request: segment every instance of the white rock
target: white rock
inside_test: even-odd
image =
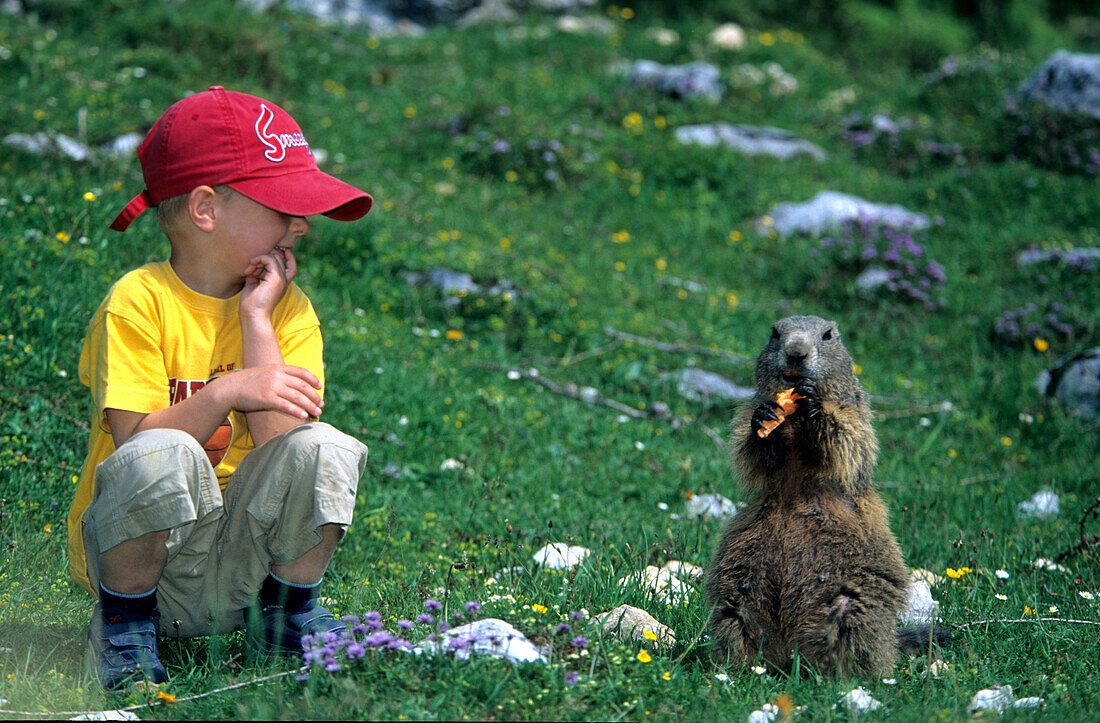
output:
[[[751,712],[748,717],[748,723],[771,723],[777,719],[778,713],[778,709],[775,705],[769,704],[765,704],[761,709]]]
[[[899,621],[904,625],[912,625],[935,622],[940,603],[932,598],[929,585],[925,580],[911,582],[909,589],[909,595],[907,605],[899,614]]]
[[[738,505],[721,495],[716,493],[694,495],[685,502],[686,513],[690,516],[699,517],[708,520],[732,517],[738,511]]]
[[[1015,700],[1012,705],[1016,708],[1032,710],[1039,710],[1045,708],[1045,699],[1041,697],[1026,697]]]
[[[680,38],[679,33],[674,30],[661,27],[651,27],[646,29],[645,33],[645,37],[654,41],[659,45],[664,46],[670,46],[679,42]]]
[[[802,155],[807,155],[816,160],[824,160],[827,156],[824,150],[812,143],[781,129],[718,122],[710,124],[683,126],[675,129],[674,135],[678,142],[712,147],[720,145],[751,155],[766,155],[786,160]]]
[[[455,656],[460,659],[466,659],[475,654],[504,658],[514,663],[529,662],[549,663],[548,658],[518,630],[506,621],[495,618],[486,618],[451,629],[437,637],[435,641],[423,640],[411,649],[416,654],[454,651]]]
[[[138,133],[129,133],[118,137],[112,141],[100,147],[100,151],[107,156],[117,158],[126,157],[134,154],[145,137]]]
[[[1057,516],[1060,512],[1059,498],[1054,492],[1047,490],[1041,490],[1033,495],[1030,499],[1017,504],[1017,510],[1021,516],[1042,519],[1049,519]]]
[[[611,19],[598,15],[586,15],[582,16],[568,15],[562,15],[556,23],[556,27],[560,31],[572,34],[592,34],[606,36],[613,34],[617,30],[617,26]]]
[[[772,208],[767,214],[773,224],[758,223],[758,231],[763,233],[773,228],[781,237],[797,233],[818,235],[835,230],[848,221],[866,221],[895,228],[923,229],[931,225],[931,220],[926,216],[912,212],[899,205],[877,204],[858,197],[833,191],[822,191],[806,203],[781,203]]]
[[[1035,568],[1050,571],[1069,573],[1069,569],[1046,558],[1038,558],[1031,564]]]
[[[580,564],[590,553],[589,549],[579,546],[571,546],[566,543],[557,542],[548,544],[533,554],[533,559],[540,565],[552,569],[570,569]]]
[[[744,48],[746,41],[745,31],[738,25],[734,23],[724,23],[713,30],[708,37],[709,42],[716,47],[727,50],[740,50]]]
[[[691,581],[698,581],[702,580],[705,570],[701,567],[684,561],[671,560],[662,567],[673,575],[677,577]]]
[[[882,267],[872,266],[863,271],[855,280],[855,285],[858,290],[865,293],[869,293],[886,284],[894,278],[892,272]]]
[[[968,706],[968,713],[972,714],[981,710],[992,710],[1000,713],[1014,704],[1015,700],[1011,686],[1006,685],[981,690],[975,694]]]
[[[689,400],[703,402],[715,402],[742,401],[750,399],[755,395],[755,389],[741,386],[715,373],[696,368],[687,368],[681,370],[664,374],[661,378],[676,382],[677,392]]]
[[[667,605],[681,604],[688,601],[695,593],[695,589],[687,583],[674,575],[669,570],[647,565],[644,571],[634,573],[618,580],[619,587],[627,589],[642,587],[657,600]]]
[[[600,626],[605,634],[613,635],[625,641],[649,642],[669,648],[676,643],[675,633],[671,628],[661,623],[645,610],[624,604],[610,611],[594,615],[591,622]],[[647,631],[652,637],[646,636]]]
[[[845,694],[840,703],[852,713],[860,713],[872,711],[881,707],[882,703],[871,696],[870,693],[861,687],[858,687]]]
[[[922,581],[931,586],[942,584],[945,580],[943,577],[923,568],[920,568],[911,570],[910,575],[910,582],[917,582]]]

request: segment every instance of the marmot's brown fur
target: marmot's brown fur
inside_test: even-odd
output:
[[[813,316],[794,316],[775,323],[771,338],[755,362],[756,399],[735,417],[731,439],[734,465],[751,500],[728,524],[708,568],[706,590],[714,657],[720,663],[751,664],[758,659],[776,669],[789,670],[796,654],[822,674],[881,676],[894,668],[902,638],[911,647],[928,646],[929,627],[899,637],[898,614],[906,603],[910,575],[889,525],[887,509],[871,484],[878,448],[869,405],[835,323]],[[801,397],[794,412],[764,439],[756,434],[764,420],[776,420],[776,393],[792,387]]]

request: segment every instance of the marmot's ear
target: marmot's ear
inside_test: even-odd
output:
[[[780,334],[777,328],[778,327],[773,326],[772,328],[771,339],[776,340],[780,338]]]

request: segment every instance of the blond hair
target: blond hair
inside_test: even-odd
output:
[[[183,194],[165,199],[156,206],[156,217],[159,228],[166,236],[171,237],[171,233],[182,216],[186,211],[190,194]],[[223,184],[213,187],[214,192],[221,196],[228,196],[234,193],[233,189],[227,185]]]

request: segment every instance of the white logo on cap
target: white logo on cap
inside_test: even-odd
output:
[[[286,158],[286,148],[297,147],[305,147],[308,153],[312,153],[304,136],[301,132],[277,134],[269,132],[269,128],[275,116],[273,111],[264,104],[260,105],[260,113],[255,124],[255,131],[258,138],[269,149],[263,153],[266,159],[273,162],[280,162]]]

